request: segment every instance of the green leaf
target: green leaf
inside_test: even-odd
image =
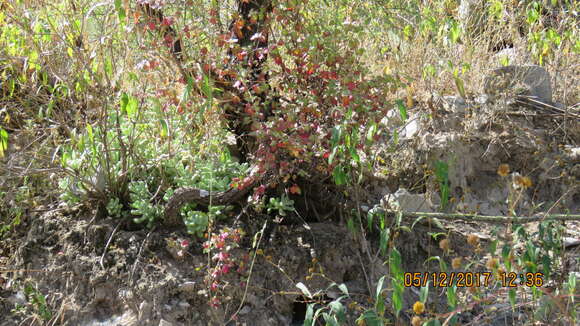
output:
[[[210,81],[209,77],[206,75],[204,75],[203,80],[201,84],[201,89],[204,94],[207,98],[211,100],[213,97],[213,88]]]
[[[334,313],[336,317],[338,322],[342,324],[346,323],[346,316],[344,306],[337,300],[330,302],[329,305],[330,307],[332,312]]]
[[[331,141],[332,147],[335,147],[339,142],[341,138],[342,134],[342,130],[340,124],[339,126],[335,126],[332,131],[332,136]]]
[[[444,272],[446,272],[448,269],[448,267],[446,263],[443,259],[439,259],[440,270]]]
[[[4,157],[4,152],[7,150],[8,146],[8,135],[7,131],[2,128],[0,128],[0,158]]]
[[[407,109],[402,100],[398,99],[400,100],[396,100],[396,104],[398,108],[402,121],[404,122],[406,121],[408,117],[407,113]]]
[[[370,231],[371,229],[374,217],[374,215],[370,210],[367,215],[367,227]]]
[[[395,311],[396,316],[398,316],[401,310],[402,310],[403,304],[402,292],[398,291],[394,291],[392,297],[392,302],[393,308]]]
[[[402,264],[402,260],[401,255],[397,249],[398,248],[392,248],[394,249],[390,252],[389,259],[389,268],[392,274],[395,279],[400,280],[403,278]]]
[[[310,303],[309,305],[308,303],[307,310],[305,315],[305,319],[303,325],[304,326],[313,326],[314,324],[313,316],[314,312],[314,303]]]
[[[126,15],[125,9],[124,8],[122,4],[122,0],[115,0],[115,7],[117,11],[118,16],[121,23],[123,23],[125,19]]]
[[[105,59],[104,66],[104,70],[108,77],[111,78],[113,77],[113,70],[112,61],[110,57],[108,57]]]
[[[569,274],[568,283],[568,290],[570,294],[573,294],[575,292],[576,284],[576,275],[575,273],[571,273]]]
[[[127,112],[126,109],[129,99],[129,96],[125,93],[124,92],[121,94],[120,101],[120,107],[121,113],[125,113]]]
[[[441,161],[435,161],[435,174],[440,187],[441,205],[441,209],[446,209],[448,203],[449,197],[449,183],[448,174],[449,166],[447,162]]]
[[[457,305],[457,301],[456,290],[457,286],[455,284],[454,286],[448,287],[446,289],[447,302],[450,309],[455,309],[455,308]]]
[[[186,102],[190,99],[192,90],[193,90],[194,84],[193,78],[189,77],[187,77],[187,85],[182,95],[181,103]]]
[[[390,239],[390,229],[388,228],[386,228],[382,230],[380,236],[380,241],[379,248],[382,255],[384,255],[386,251],[389,239]]]
[[[65,169],[67,166],[67,164],[71,157],[70,151],[64,151],[61,157],[61,164]]]
[[[350,147],[349,150],[350,154],[352,158],[356,163],[360,163],[360,158],[355,147]]]
[[[338,287],[344,294],[348,296],[349,294],[347,286],[343,283],[339,285],[338,286]]]
[[[132,118],[133,117],[134,117],[137,112],[138,108],[138,103],[136,98],[132,96],[129,96],[128,102],[126,106],[127,115]]]
[[[369,309],[364,312],[357,320],[357,324],[358,326],[360,321],[364,321],[366,326],[383,326],[383,323],[380,318],[374,310]]]
[[[375,302],[375,311],[379,313],[381,316],[384,312],[384,301],[381,294],[382,292],[384,280],[386,276],[382,276],[377,283],[376,289]]]
[[[356,229],[354,223],[354,219],[351,217],[347,219],[347,228],[352,234],[356,234]]]
[[[335,326],[339,326],[339,324],[335,317],[327,313],[324,313],[322,314],[326,323],[326,325]]]
[[[461,33],[461,29],[460,25],[457,21],[453,20],[451,20],[450,24],[449,33],[449,37],[452,43],[457,43],[459,40]]]
[[[91,124],[87,123],[87,124],[86,128],[89,139],[91,143],[94,143],[94,138],[93,129]]]
[[[466,98],[466,95],[464,87],[464,83],[462,79],[458,76],[457,75],[454,79],[455,84],[459,93],[462,98]]]
[[[166,120],[167,119],[161,119],[159,120],[161,127],[160,132],[159,134],[161,138],[163,138],[167,137],[169,130],[168,124]]]
[[[421,287],[420,294],[420,301],[425,304],[428,298],[429,288],[430,281],[428,281],[426,285]]]
[[[120,103],[121,112],[126,114],[130,117],[134,117],[134,116],[138,109],[138,103],[136,98],[132,96],[125,93],[121,94]]]
[[[492,242],[491,240],[489,247],[489,251],[491,255],[494,255],[496,251],[498,243],[498,240],[493,240]]]
[[[331,164],[332,164],[337,153],[341,148],[340,146],[335,146],[337,147],[334,147],[330,155],[329,154],[328,163]]]
[[[424,216],[419,216],[419,217],[415,219],[411,226],[411,229],[413,229],[416,224],[421,220],[426,217]]]
[[[422,325],[425,326],[441,326],[441,322],[440,324],[439,320],[435,319],[432,319]]]
[[[336,184],[337,185],[341,185],[346,184],[347,180],[347,176],[342,167],[343,166],[338,165],[334,168],[333,173],[334,180]]]
[[[366,139],[369,144],[373,143],[374,137],[377,131],[377,127],[376,123],[373,122],[367,131],[366,138]]]
[[[508,293],[509,301],[512,307],[512,309],[515,309],[516,301],[516,290],[513,288],[511,288]]]

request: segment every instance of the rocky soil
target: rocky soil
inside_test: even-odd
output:
[[[367,306],[377,280],[389,271],[384,259],[374,254],[378,247],[377,235],[355,236],[337,219],[315,223],[278,225],[258,241],[258,251],[254,248],[256,232],[260,230],[265,220],[257,217],[255,221],[239,224],[246,232],[238,248],[231,251],[232,259],[245,262],[245,270],[231,275],[220,284],[220,302],[216,308],[209,305],[209,288],[205,279],[209,256],[203,252],[202,241],[191,241],[184,229],[159,227],[152,230],[122,228],[117,220],[95,218],[95,211],[55,203],[26,214],[21,225],[0,244],[0,326],[43,324],[38,310],[21,309],[30,302],[31,292],[25,290],[27,284],[45,297],[51,316],[44,325],[112,326],[117,325],[301,325],[306,309],[306,295],[295,285],[301,282],[313,293],[322,291],[316,299],[323,303],[342,295],[334,284],[345,284],[350,294],[345,304]],[[514,102],[513,97],[489,94],[466,100],[459,97],[438,97],[409,111],[409,118],[403,122],[397,114],[386,117],[383,122],[400,130],[398,140],[388,139],[376,151],[387,164],[375,170],[375,179],[368,185],[369,199],[360,209],[367,210],[377,206],[389,209],[429,212],[438,210],[441,204],[440,187],[430,171],[436,161],[447,162],[451,201],[447,210],[488,215],[507,215],[510,211],[507,202],[513,175],[501,178],[497,173],[499,164],[509,164],[511,172],[530,177],[534,185],[522,193],[515,210],[524,217],[542,212],[579,214],[580,206],[580,118],[542,108],[531,108]],[[413,232],[398,233],[395,244],[401,252],[405,271],[439,271],[439,264],[433,260],[425,263],[428,257],[439,256],[450,263],[432,234],[440,232],[448,235],[453,252],[459,256],[474,256],[474,248],[466,243],[466,234],[477,234],[484,242],[492,238],[493,227],[479,222],[429,222],[426,218],[413,226]],[[523,323],[525,307],[513,312],[508,304],[496,302],[485,305],[475,305],[460,315],[465,324],[508,325]],[[564,260],[569,272],[580,274],[579,255],[580,223],[566,222],[568,244]],[[410,308],[420,295],[416,289],[405,291],[403,318],[410,320]],[[432,290],[433,301],[445,310],[445,296]],[[350,309],[349,319],[354,322],[356,309]],[[403,224],[411,226],[414,220],[405,220]],[[537,227],[537,223],[530,223],[527,228]],[[388,150],[392,144],[397,150]]]

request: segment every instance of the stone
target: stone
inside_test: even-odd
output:
[[[403,123],[403,122],[397,109],[390,109],[385,116],[381,121],[381,123],[389,129],[394,129],[400,127]]]
[[[196,282],[191,281],[187,281],[179,285],[179,291],[186,293],[193,294],[195,290],[196,286]]]
[[[139,307],[138,320],[141,321],[149,320],[151,318],[152,314],[152,308],[153,308],[152,304],[145,300],[140,303]]]
[[[407,138],[411,138],[415,136],[418,133],[419,129],[419,124],[417,120],[418,119],[413,119],[406,124],[404,130],[404,137]]]
[[[240,310],[239,315],[245,315],[251,312],[252,309],[251,308],[249,305],[246,305]]]
[[[462,97],[456,96],[444,96],[440,99],[442,100],[443,108],[448,111],[455,113],[459,113],[461,114],[465,113],[468,106],[466,102]]]
[[[407,189],[399,188],[394,194],[390,194],[384,197],[381,201],[382,206],[388,209],[399,209],[405,212],[433,212],[432,206],[430,202],[426,199],[425,194],[413,194],[409,193]]]
[[[159,326],[172,326],[173,324],[169,322],[164,320],[165,319],[161,319],[159,323]]]
[[[540,66],[532,65],[521,66],[511,65],[495,69],[484,80],[484,93],[491,97],[495,97],[501,94],[509,93],[514,93],[518,95],[524,95],[536,97],[541,101],[548,103],[552,103],[552,93],[551,78],[546,69]]]

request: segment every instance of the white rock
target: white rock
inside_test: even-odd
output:
[[[159,326],[172,326],[173,324],[169,322],[164,320],[165,319],[161,319],[159,323]]]
[[[251,313],[251,309],[249,305],[246,305],[240,310],[239,314],[241,315],[245,315],[249,313],[250,311]]]
[[[405,137],[407,138],[411,138],[417,134],[419,129],[419,124],[417,120],[415,118],[407,123],[404,130],[405,132]]]
[[[400,188],[393,194],[388,195],[383,198],[382,203],[386,208],[395,209],[399,209],[403,211],[410,212],[433,212],[433,210],[430,202],[426,199],[424,194],[413,194],[409,193],[406,189]]]
[[[194,293],[195,289],[195,284],[197,283],[190,281],[182,283],[179,287],[179,290],[182,292],[190,293]]]

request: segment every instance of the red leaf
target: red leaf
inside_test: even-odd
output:
[[[251,104],[247,103],[245,107],[244,112],[249,115],[254,115],[256,113],[254,109],[252,108]]]
[[[274,57],[274,59],[275,63],[281,66],[283,66],[283,62],[281,57],[279,56],[278,56]]]
[[[247,53],[246,51],[241,51],[236,54],[237,59],[241,61],[242,60],[246,57]]]
[[[301,194],[301,189],[297,186],[299,185],[293,184],[295,185],[291,186],[289,190],[291,194]]]
[[[347,106],[350,104],[353,98],[353,96],[351,95],[347,96],[343,96],[342,99],[342,105],[346,107]]]
[[[162,25],[169,26],[173,24],[173,18],[164,18],[162,22]]]
[[[259,187],[255,188],[255,194],[257,194],[259,196],[263,195],[265,193],[266,187],[265,185],[260,185]]]
[[[357,87],[356,83],[352,82],[348,82],[350,83],[347,83],[347,88],[351,91],[352,91]]]

